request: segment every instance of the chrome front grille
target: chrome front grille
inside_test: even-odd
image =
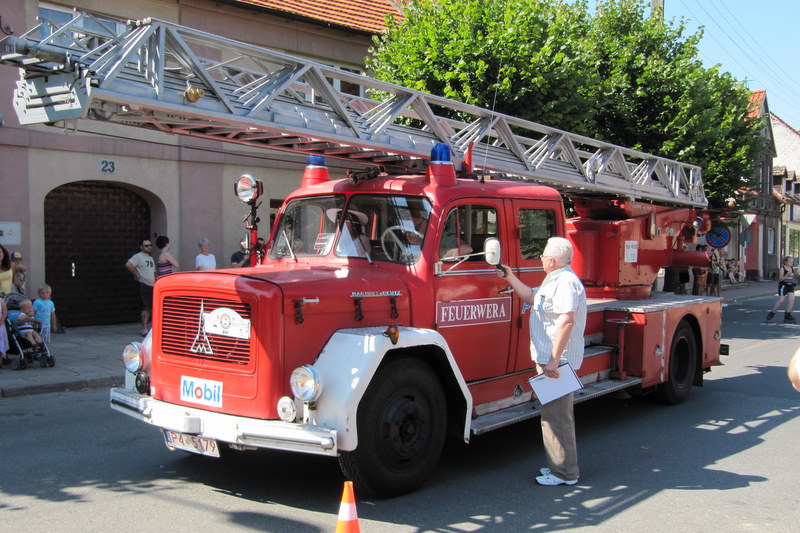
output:
[[[194,296],[167,296],[163,302],[161,345],[161,351],[165,355],[213,361],[228,364],[245,365],[250,362],[252,334],[247,339],[212,333],[205,326],[204,317],[218,309],[230,309],[244,319],[251,322],[251,309],[249,304],[225,299]]]

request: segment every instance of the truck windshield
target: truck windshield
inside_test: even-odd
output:
[[[280,219],[269,253],[270,259],[310,256],[325,256],[332,252],[340,257],[354,257],[407,264],[415,263],[419,258],[427,227],[427,223],[431,208],[430,202],[422,197],[375,195],[354,195],[345,208],[345,198],[341,196],[309,197],[294,199],[287,204]]]

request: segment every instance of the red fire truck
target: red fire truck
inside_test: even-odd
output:
[[[660,267],[708,265],[704,254],[682,250],[709,225],[700,169],[165,22],[151,20],[123,23],[82,13],[56,31],[37,30],[2,41],[3,61],[22,68],[14,101],[21,122],[62,125],[87,118],[307,155],[301,186],[282,205],[260,264],[240,269],[179,273],[159,279],[155,286],[153,330],[143,341],[125,346],[126,386],[111,389],[111,407],[160,429],[169,447],[216,457],[232,450],[277,449],[338,457],[344,474],[364,492],[387,497],[416,490],[434,469],[448,436],[463,439],[538,416],[540,406],[527,381],[536,374],[530,355],[527,310],[494,267],[502,258],[528,286],[538,286],[544,277],[540,255],[549,236],[565,236],[575,245],[574,269],[584,283],[590,298],[577,402],[620,390],[656,393],[669,403],[681,402],[720,359],[721,299],[652,292]],[[262,182],[245,174],[236,183],[237,195],[252,207],[248,223],[254,247]],[[335,180],[328,176],[326,160],[346,160],[353,170]],[[565,197],[576,216],[565,216]]]

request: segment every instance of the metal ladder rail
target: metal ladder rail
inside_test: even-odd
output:
[[[64,63],[36,61],[37,54],[55,60],[58,46],[45,39],[38,48],[32,38],[36,29],[19,38],[4,38],[2,61],[26,69],[14,104],[24,120],[50,122],[86,117],[136,124],[167,131],[308,154],[312,153],[369,164],[392,161],[401,168],[429,158],[430,149],[435,142],[447,142],[453,149],[459,166],[470,143],[474,143],[474,162],[477,168],[516,175],[556,187],[622,196],[654,202],[701,207],[706,205],[699,168],[590,139],[473,106],[359,76],[352,73],[165,22],[147,21],[130,25],[114,37],[93,36],[98,46],[88,51],[62,47]],[[373,90],[393,95],[388,103],[340,92],[330,80],[357,84],[363,92]],[[184,84],[198,85],[207,95],[195,102],[186,102]],[[72,105],[47,105],[57,91],[68,91]],[[194,45],[218,52],[219,60],[205,59],[190,49]],[[81,36],[80,18],[56,31]],[[417,128],[398,123],[402,117],[415,119],[425,125]],[[443,113],[469,115],[470,122],[454,120]],[[27,109],[36,109],[40,112],[26,116]]]

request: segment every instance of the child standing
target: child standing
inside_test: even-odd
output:
[[[45,343],[49,343],[51,330],[56,327],[55,306],[51,299],[52,293],[51,287],[47,284],[43,284],[38,290],[39,298],[33,302],[33,309],[35,313],[36,320],[41,321],[41,335]]]

